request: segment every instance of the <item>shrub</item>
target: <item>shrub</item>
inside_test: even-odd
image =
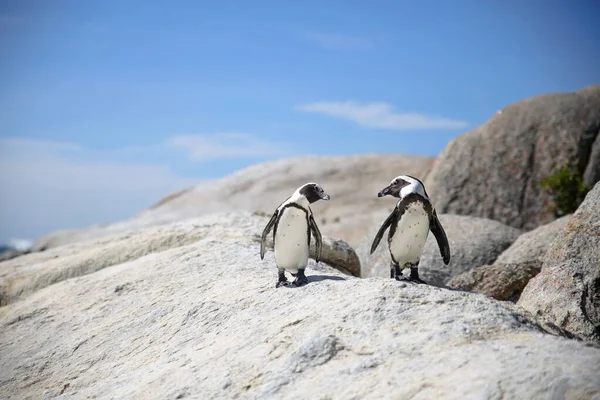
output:
[[[583,182],[582,174],[577,169],[566,166],[555,173],[547,177],[540,182],[540,187],[552,194],[554,203],[549,209],[558,217],[575,212],[578,207],[583,201],[586,195],[592,188]]]

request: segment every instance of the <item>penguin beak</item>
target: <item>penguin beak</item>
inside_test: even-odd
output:
[[[391,186],[389,186],[383,189],[378,193],[378,197],[382,197],[387,195],[391,193]]]
[[[320,193],[320,198],[324,200],[330,200],[330,195],[327,194],[323,192],[324,193]]]

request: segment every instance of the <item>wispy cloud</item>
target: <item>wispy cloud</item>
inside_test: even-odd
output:
[[[19,138],[0,138],[0,187],[2,191],[2,206],[0,210],[0,243],[14,237],[36,238],[40,235],[59,229],[73,228],[126,219],[155,203],[166,195],[198,184],[200,180],[185,177],[171,168],[173,161],[181,158],[182,153],[193,162],[207,162],[220,159],[243,158],[266,158],[290,154],[291,150],[285,144],[272,142],[245,133],[222,133],[209,135],[176,135],[154,144],[111,149],[92,149],[77,143]]]
[[[26,251],[31,248],[32,244],[33,244],[30,240],[18,238],[13,238],[8,241],[8,245],[13,248],[19,251]]]
[[[342,51],[366,51],[371,50],[375,47],[372,41],[362,38],[339,34],[335,34],[316,32],[304,32],[301,37],[307,41],[315,44],[327,50]]]
[[[467,122],[443,117],[426,115],[417,113],[404,113],[396,111],[392,105],[382,102],[361,103],[350,101],[345,102],[317,102],[298,106],[294,109],[301,111],[322,114],[331,117],[348,120],[366,128],[392,130],[413,130],[436,129],[461,129],[468,126]]]
[[[173,171],[166,163],[133,162],[126,158],[115,157],[112,150],[100,151],[87,148],[76,143],[45,141],[15,138],[0,138],[0,186],[2,190],[2,206],[0,210],[0,240],[7,240],[12,237],[26,237],[32,239],[52,230],[79,227],[128,218],[168,194],[196,184],[198,180],[186,178]]]
[[[203,162],[227,158],[252,158],[270,156],[278,156],[287,154],[289,150],[285,144],[267,141],[245,133],[237,133],[223,133],[203,135],[179,135],[169,138],[166,142],[167,146],[183,149],[188,152],[191,160],[197,162]]]

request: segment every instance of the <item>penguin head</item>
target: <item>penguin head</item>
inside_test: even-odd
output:
[[[309,203],[313,203],[319,200],[329,200],[330,196],[324,192],[321,186],[316,183],[308,183],[298,188],[297,192],[301,195],[305,197],[309,202]]]
[[[378,197],[382,197],[388,195],[399,198],[403,198],[405,196],[410,193],[416,193],[428,199],[423,183],[418,179],[408,175],[400,175],[393,179],[389,185],[383,189],[378,193]]]

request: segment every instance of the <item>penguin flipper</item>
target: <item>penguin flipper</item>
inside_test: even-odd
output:
[[[437,216],[435,209],[434,209],[431,216],[430,225],[430,230],[434,235],[438,244],[440,251],[442,257],[445,264],[448,265],[450,258],[450,249],[447,237],[445,232]]]
[[[398,209],[399,208],[395,207],[391,214],[390,214],[384,222],[375,236],[375,237],[370,250],[370,254],[371,254],[375,251],[379,244],[385,232],[391,224],[397,217],[398,213]]]
[[[318,263],[319,262],[321,258],[322,240],[322,236],[312,214],[309,217],[309,221],[310,229],[315,237],[316,253],[315,261]],[[309,239],[310,241],[310,237],[309,235]]]
[[[269,233],[275,224],[279,212],[280,211],[276,210],[275,211],[271,218],[265,227],[262,233],[261,239],[261,243],[260,252],[261,260],[264,259],[264,256],[266,252],[266,239]]]

